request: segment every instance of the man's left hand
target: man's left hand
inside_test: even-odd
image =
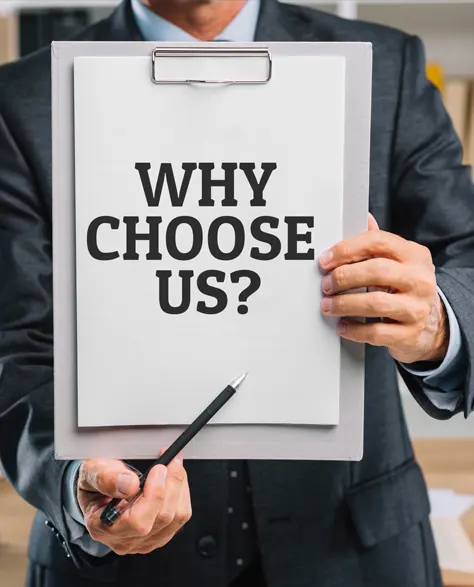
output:
[[[435,270],[429,248],[404,239],[394,234],[379,230],[375,219],[370,214],[368,231],[355,237],[340,242],[323,253],[319,259],[321,268],[327,272],[322,281],[323,297],[321,307],[324,315],[344,317],[338,324],[338,331],[343,338],[376,346],[386,346],[395,360],[405,363],[412,363],[420,361],[442,361],[446,354],[449,340],[449,328],[444,305],[437,292]],[[351,318],[379,318],[381,321],[365,323]],[[369,288],[366,292],[347,293],[360,288]]]

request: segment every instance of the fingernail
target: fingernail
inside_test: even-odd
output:
[[[326,293],[330,293],[332,288],[332,278],[330,274],[327,274],[322,280],[322,290]]]
[[[134,475],[124,473],[117,476],[116,487],[118,492],[125,496],[127,496],[133,491],[135,483]]]
[[[340,321],[337,327],[339,334],[344,335],[346,334],[347,330],[347,324],[346,322]]]
[[[181,452],[175,457],[174,461],[179,465],[182,465],[183,463],[183,453]]]
[[[167,469],[165,466],[159,465],[156,470],[156,480],[159,485],[165,486],[166,482],[167,474]]]
[[[320,264],[323,265],[327,265],[332,259],[334,255],[333,251],[330,249],[326,249],[328,250],[323,251],[319,257]]]
[[[331,311],[332,303],[332,298],[328,298],[326,297],[322,299],[321,304],[321,308],[323,312],[329,312]]]

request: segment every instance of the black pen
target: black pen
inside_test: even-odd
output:
[[[226,403],[235,393],[248,374],[246,373],[230,383],[188,427],[183,432],[173,443],[147,470],[147,471],[139,476],[140,481],[138,493],[133,497],[129,499],[114,498],[109,502],[101,515],[101,521],[108,526],[112,526],[126,510],[130,508],[141,495],[148,475],[151,469],[158,464],[168,465],[179,453]]]

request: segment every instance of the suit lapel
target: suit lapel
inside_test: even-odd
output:
[[[261,8],[257,27],[255,40],[263,42],[296,41],[318,41],[325,40],[323,35],[319,35],[314,24],[314,15],[316,11],[310,11],[313,19],[309,19],[306,13],[301,7],[282,3],[277,0],[261,0]]]
[[[261,7],[255,36],[255,40],[265,42],[288,41],[294,41],[295,39],[287,27],[282,21],[282,7],[277,0],[261,0]]]
[[[123,42],[144,41],[136,24],[131,7],[130,0],[123,0],[109,18],[104,21],[97,31],[97,37],[102,41]]]

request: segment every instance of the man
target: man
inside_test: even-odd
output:
[[[31,536],[29,587],[124,586],[134,585],[223,587],[227,585],[282,587],[441,587],[441,581],[428,519],[429,507],[425,484],[413,454],[401,409],[396,376],[397,367],[420,405],[434,417],[444,419],[462,410],[467,418],[474,401],[474,191],[469,169],[462,166],[461,147],[436,89],[425,80],[423,48],[418,39],[381,26],[344,20],[319,12],[270,0],[207,1],[203,0],[125,0],[110,18],[87,30],[80,38],[89,41],[179,40],[282,41],[362,41],[374,43],[374,70],[370,207],[369,231],[321,253],[320,264],[324,270],[322,311],[330,315],[370,317],[366,325],[342,318],[339,329],[341,336],[367,344],[364,459],[359,463],[333,462],[263,462],[233,463],[206,461],[186,463],[187,476],[181,459],[152,471],[143,496],[114,528],[102,526],[98,518],[107,496],[132,496],[138,484],[135,474],[118,461],[96,459],[81,463],[55,462],[53,447],[51,240],[51,209],[50,56],[47,50],[0,70],[0,362],[0,451],[5,472],[20,494],[39,509]],[[343,293],[357,287],[368,287],[367,293]]]

